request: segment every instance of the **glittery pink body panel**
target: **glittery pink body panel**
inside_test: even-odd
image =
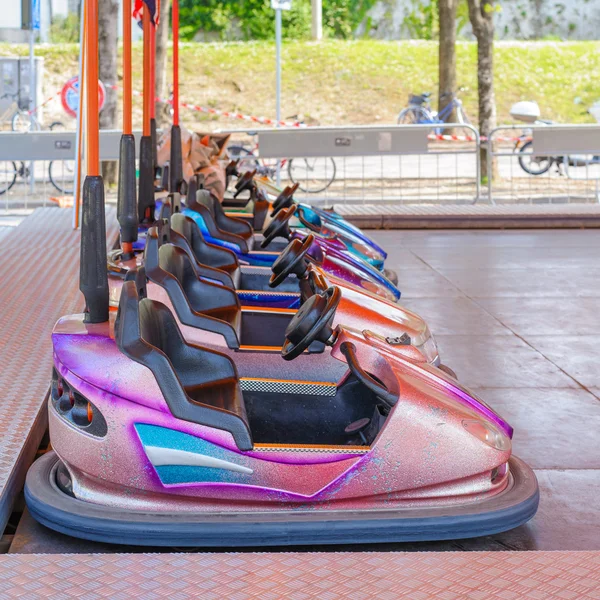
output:
[[[87,435],[63,418],[50,406],[50,430],[53,447],[72,472],[76,496],[92,501],[123,507],[144,506],[149,509],[166,510],[181,502],[182,509],[197,510],[204,506],[214,508],[216,501],[239,509],[256,510],[257,503],[311,507],[317,509],[352,507],[364,509],[386,506],[461,503],[498,493],[508,485],[509,475],[493,478],[492,471],[505,464],[510,456],[510,449],[501,451],[483,443],[464,428],[463,419],[487,420],[476,402],[471,407],[460,397],[464,392],[430,366],[421,367],[397,357],[353,334],[347,334],[358,348],[361,364],[399,394],[400,400],[392,410],[381,432],[368,450],[339,447],[296,448],[260,447],[248,452],[240,452],[228,432],[176,419],[171,415],[153,374],[146,368],[122,355],[111,338],[106,324],[87,326],[74,316],[60,321],[53,335],[56,368],[65,380],[93,403],[105,417],[109,432],[103,439]],[[253,470],[246,483],[203,483],[164,485],[147,457],[134,427],[136,423],[155,425],[192,435],[237,455],[240,464]],[[327,352],[330,361],[339,362]],[[310,380],[308,372],[301,380]],[[323,355],[312,355],[322,361]]]

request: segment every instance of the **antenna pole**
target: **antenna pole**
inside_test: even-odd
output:
[[[84,182],[83,199],[80,266],[80,289],[85,297],[86,305],[85,321],[89,323],[98,323],[107,321],[109,317],[109,294],[106,261],[106,238],[104,184],[100,172],[99,149],[98,84],[98,0],[87,0],[87,16],[86,55],[87,65],[86,74],[87,104],[86,109],[87,139],[87,175]]]
[[[179,9],[178,0],[173,0],[172,9],[172,28],[173,50],[173,124],[171,132],[170,178],[170,192],[178,192],[183,178],[182,152],[181,139],[181,132],[179,124]]]
[[[154,94],[150,86],[151,54],[151,32],[152,26],[148,7],[145,3],[142,10],[143,40],[143,133],[140,144],[139,184],[138,209],[139,222],[153,222],[154,195],[154,163],[151,132],[150,111],[151,98]]]
[[[132,131],[132,92],[131,9],[131,0],[122,0],[123,42],[123,129],[120,144],[117,216],[120,226],[121,245],[124,261],[134,258],[133,244],[138,238],[138,220],[136,191],[135,138]]]

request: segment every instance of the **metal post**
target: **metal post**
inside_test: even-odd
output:
[[[322,0],[311,0],[312,10],[312,39],[316,41],[320,41],[323,35],[322,24]]]
[[[35,61],[34,51],[35,35],[33,19],[33,1],[31,11],[32,16],[30,24],[29,39],[29,95],[30,125],[29,130],[33,132],[35,128],[34,103],[34,97],[35,79],[34,77]],[[35,163],[31,160],[29,164],[30,182],[30,193],[33,194],[35,181],[34,170]],[[44,196],[44,206],[45,204],[45,194]]]
[[[282,18],[281,9],[279,8],[275,9],[276,20],[275,23],[276,48],[276,113],[277,127],[280,127],[281,115],[281,66]],[[276,172],[276,184],[279,188],[281,185],[280,160],[278,160]]]
[[[73,193],[74,197],[72,219],[72,225],[74,229],[79,229],[79,213],[81,196],[82,166],[83,151],[82,153],[84,129],[82,122],[83,113],[82,108],[84,100],[84,47],[84,38],[86,5],[85,0],[81,0],[80,7],[80,26],[79,41],[80,47],[78,72],[79,78],[79,101],[77,109],[76,134],[75,143],[75,162],[73,186]]]

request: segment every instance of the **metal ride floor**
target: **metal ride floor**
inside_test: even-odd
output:
[[[52,208],[44,208],[37,210],[12,231],[1,236],[0,243],[0,281],[2,281],[0,325],[1,336],[0,351],[0,388],[2,399],[0,408],[0,529],[4,530],[15,499],[22,486],[26,470],[33,459],[46,428],[46,412],[42,409],[47,394],[52,365],[50,333],[57,319],[63,314],[82,309],[83,299],[78,289],[79,233],[71,229],[71,210]],[[114,209],[108,209],[108,238],[114,240],[117,234]]]
[[[47,531],[24,514],[10,550],[12,555],[0,557],[0,573],[15,573],[0,579],[0,597],[14,597],[18,591],[34,599],[46,584],[60,598],[74,591],[85,598],[133,597],[136,591],[144,597],[192,597],[202,590],[202,598],[398,598],[404,594],[408,598],[600,598],[600,456],[597,433],[600,429],[600,263],[600,230],[464,231],[377,231],[372,234],[389,252],[388,266],[398,271],[403,304],[423,315],[436,335],[444,362],[456,370],[461,381],[474,389],[515,426],[514,451],[537,471],[541,495],[540,510],[531,522],[511,532],[480,539],[403,545],[348,545],[331,548],[288,548],[266,553],[231,553],[110,555],[141,550],[79,541]],[[46,557],[30,553],[74,553],[78,555]],[[505,551],[550,550],[561,552],[509,552]],[[455,551],[487,551],[477,554]]]
[[[143,598],[147,600],[177,599],[234,600],[425,600],[436,598],[443,600],[598,600],[600,584],[600,553],[587,552],[481,553],[448,552],[444,553],[303,553],[292,553],[133,555],[7,555],[1,558],[0,599],[61,600],[72,598],[90,600]]]

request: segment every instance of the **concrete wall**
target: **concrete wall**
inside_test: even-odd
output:
[[[502,10],[496,15],[496,30],[498,39],[538,39],[546,37],[555,37],[574,40],[600,39],[600,0],[502,0],[501,4]],[[381,39],[405,39],[411,37],[411,31],[407,24],[410,17],[416,17],[424,12],[423,8],[429,6],[429,0],[379,0],[369,12],[367,18],[357,31],[357,36],[368,35]],[[467,38],[472,37],[469,23],[461,28],[460,35]]]

